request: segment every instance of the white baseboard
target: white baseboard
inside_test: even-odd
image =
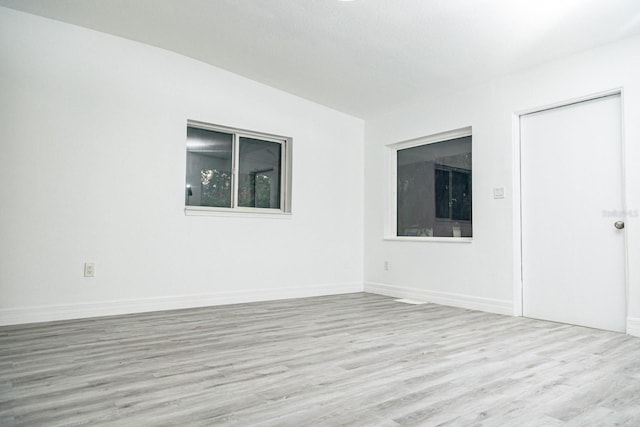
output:
[[[368,282],[364,284],[364,291],[367,292],[389,296],[430,302],[438,304],[482,311],[500,314],[510,315],[514,314],[513,302],[511,301],[465,295],[452,293],[411,288],[392,285]]]
[[[627,334],[633,336],[640,337],[640,318],[636,318],[628,317],[627,320],[627,331],[626,329]]]
[[[297,288],[285,288],[249,290],[242,291],[157,297],[140,299],[94,302],[60,305],[27,307],[0,309],[0,325],[9,325],[95,317],[189,308],[273,300],[363,292],[362,282],[317,285]]]

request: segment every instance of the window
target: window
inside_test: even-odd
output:
[[[290,213],[291,139],[289,138],[239,130],[189,121],[187,128],[187,141],[185,202],[186,210],[207,211],[235,211],[271,213]]]
[[[396,236],[445,237],[472,237],[472,138],[470,128],[399,144],[392,146],[395,166],[395,220]]]

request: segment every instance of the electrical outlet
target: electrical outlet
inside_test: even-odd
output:
[[[384,270],[387,271],[391,269],[391,265],[390,261],[384,261]]]
[[[84,277],[95,277],[95,263],[89,262],[85,262],[84,265]]]

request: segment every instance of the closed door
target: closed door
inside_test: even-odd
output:
[[[521,116],[521,174],[522,288],[523,316],[622,332],[626,331],[626,301],[624,225],[620,96],[613,95]]]

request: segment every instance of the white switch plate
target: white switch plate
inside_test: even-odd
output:
[[[84,277],[95,277],[95,263],[89,262],[85,262],[84,265]]]
[[[496,199],[504,199],[505,195],[505,188],[503,187],[497,187],[493,188],[493,198]]]
[[[386,271],[390,270],[391,266],[391,265],[390,261],[384,261],[384,270]]]

